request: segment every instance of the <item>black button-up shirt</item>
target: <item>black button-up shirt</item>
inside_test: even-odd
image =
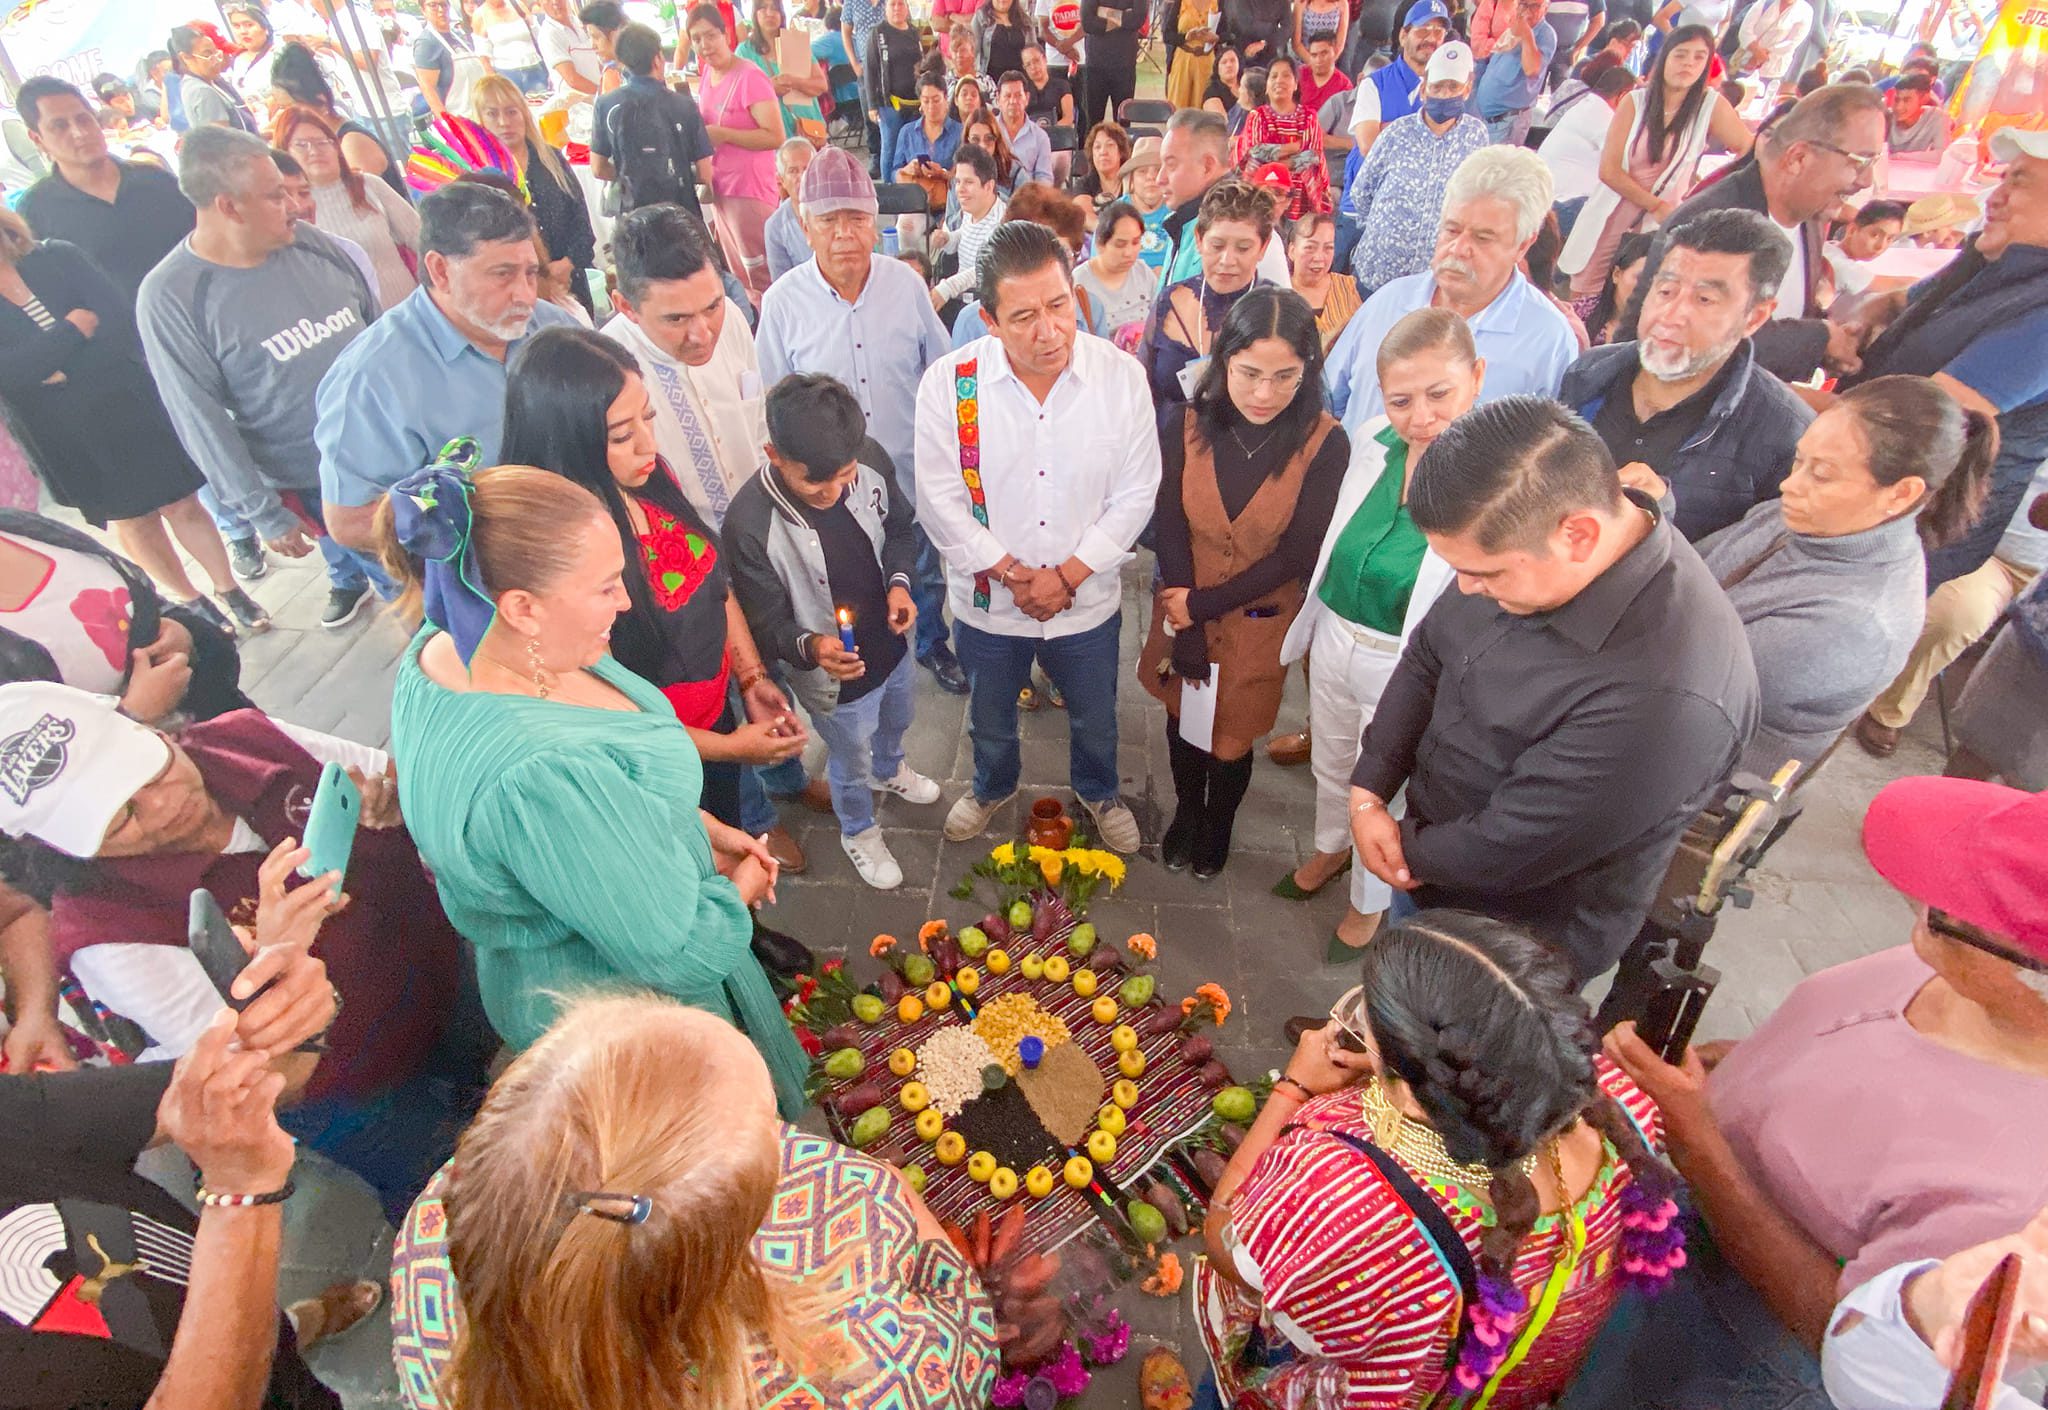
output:
[[[63,239],[80,247],[127,296],[131,313],[143,278],[194,229],[197,214],[170,174],[147,164],[120,161],[121,176],[112,204],[73,186],[55,171],[25,192],[18,210],[38,239]]]
[[[1352,782],[1386,799],[1408,784],[1402,842],[1418,905],[1458,905],[1522,925],[1562,950],[1583,984],[1616,960],[1637,932],[1684,828],[1733,767],[1758,718],[1758,681],[1741,621],[1697,553],[1633,491],[1630,500],[1656,520],[1646,538],[1567,604],[1542,614],[1512,615],[1486,597],[1447,591],[1415,630],[1366,730]]]

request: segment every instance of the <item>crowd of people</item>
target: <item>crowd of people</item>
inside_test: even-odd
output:
[[[2013,1367],[2048,1357],[2048,363],[2048,134],[2006,128],[1983,144],[1989,196],[1936,213],[1868,196],[1891,155],[1947,145],[1933,61],[1828,78],[1809,0],[1719,6],[1239,0],[962,0],[692,5],[673,44],[608,0],[424,0],[418,21],[377,0],[278,0],[177,27],[135,82],[24,81],[15,102],[50,171],[0,215],[0,405],[33,476],[0,511],[0,974],[6,979],[0,1217],[0,1405],[338,1406],[301,1352],[385,1315],[407,1405],[984,1407],[998,1382],[1002,1324],[980,1281],[899,1171],[800,1127],[813,1085],[783,1001],[822,958],[774,925],[779,888],[811,864],[780,810],[825,813],[866,887],[904,885],[886,825],[923,810],[958,845],[1010,827],[1023,775],[1020,711],[1064,710],[1077,824],[1097,845],[1209,881],[1227,869],[1258,756],[1311,775],[1297,802],[1314,846],[1271,889],[1301,909],[1344,876],[1342,916],[1315,940],[1332,1007],[1288,1026],[1293,1053],[1214,1191],[1191,1295],[1205,1367],[1147,1357],[1144,1406],[1934,1406],[1961,1351],[1963,1309],[1999,1256],[2026,1264]],[[1863,818],[1863,854],[1913,908],[1904,942],[1812,975],[1743,1041],[1664,1051],[1639,1037],[1667,913],[1747,775],[1806,781],[1845,746],[1882,758],[1939,691],[1947,776],[1891,782]],[[331,631],[382,611],[415,632],[396,669],[388,750],[271,719],[240,688],[239,643],[271,623],[244,583],[318,552]],[[279,1311],[276,1284],[297,1142],[364,1180],[399,1233],[390,1285],[343,1283]],[[953,797],[906,757],[923,673],[964,703],[972,775]],[[1164,730],[1172,810],[1153,836],[1122,794],[1137,719]],[[315,796],[352,779],[361,827],[343,871],[304,879]],[[132,1173],[139,1152],[167,1139],[195,1166],[198,1212]],[[1909,288],[1868,267],[1913,238],[1956,253]],[[1163,40],[1166,101],[1136,96],[1146,42]],[[225,974],[210,913],[247,955]],[[1958,698],[1944,673],[1989,639]]]

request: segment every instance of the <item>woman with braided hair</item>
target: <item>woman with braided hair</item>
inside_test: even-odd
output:
[[[1360,984],[1337,1001],[1327,1026],[1305,1033],[1272,1096],[1219,1182],[1204,1232],[1210,1255],[1196,1276],[1202,1334],[1216,1372],[1214,1404],[1260,1410],[1285,1404],[1343,1404],[1347,1410],[1404,1410],[1454,1398],[1503,1410],[1548,1405],[1566,1387],[1627,1282],[1661,1283],[1682,1260],[1671,1172],[1651,1150],[1661,1139],[1657,1110],[1628,1077],[1600,1055],[1569,969],[1539,941],[1502,922],[1454,910],[1425,910],[1365,946]]]

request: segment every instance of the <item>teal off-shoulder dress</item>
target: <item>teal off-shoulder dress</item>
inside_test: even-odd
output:
[[[418,657],[437,629],[428,626],[416,637],[400,662],[390,733],[408,826],[436,880],[446,914],[474,947],[483,1002],[497,1033],[515,1050],[532,1044],[554,1019],[558,996],[603,989],[648,988],[733,1021],[748,1033],[768,1065],[785,1118],[801,1112],[807,1060],[788,1027],[766,973],[752,954],[750,913],[733,884],[719,872],[698,811],[703,767],[693,743],[660,691],[607,656],[591,670],[639,707],[627,712],[496,693],[450,691],[425,675]]]

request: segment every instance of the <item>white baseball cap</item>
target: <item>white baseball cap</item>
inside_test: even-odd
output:
[[[0,828],[15,836],[30,835],[73,857],[95,857],[111,824],[128,802],[163,770],[170,757],[170,746],[157,732],[122,715],[106,698],[60,684],[34,681],[0,685]]]
[[[1448,81],[1464,84],[1470,81],[1474,67],[1473,53],[1468,44],[1454,40],[1441,44],[1433,52],[1427,63],[1424,80],[1425,85]]]
[[[2034,158],[2048,158],[2048,130],[2022,128],[2007,126],[1999,129],[1990,136],[1988,144],[1992,158],[2000,162],[2010,162],[2022,156]]]

